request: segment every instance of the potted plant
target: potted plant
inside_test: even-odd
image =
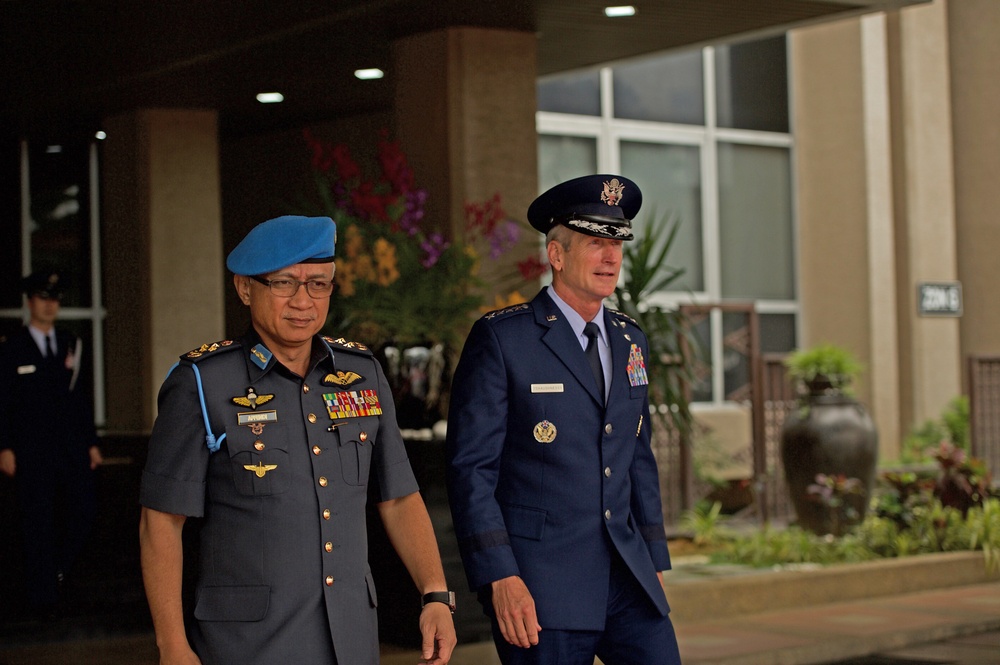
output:
[[[863,368],[850,351],[831,344],[822,344],[811,348],[798,350],[789,356],[785,364],[790,377],[797,383],[801,399],[801,408],[789,414],[782,428],[781,456],[790,495],[800,526],[816,533],[840,535],[864,519],[875,476],[878,447],[877,434],[872,420],[863,405],[854,398],[852,384]],[[857,490],[838,497],[836,513],[829,502],[818,501],[815,489],[825,478],[841,478]]]

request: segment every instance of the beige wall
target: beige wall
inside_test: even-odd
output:
[[[221,224],[216,115],[214,111],[144,110],[107,120],[108,137],[104,145],[103,201],[105,210],[102,241],[106,252],[104,271],[107,317],[108,430],[145,431],[152,425],[157,390],[168,370],[182,352],[223,337],[223,316],[221,279]]]

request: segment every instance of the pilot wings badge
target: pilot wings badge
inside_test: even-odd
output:
[[[352,371],[345,372],[341,371],[338,371],[334,374],[327,374],[323,379],[323,383],[327,385],[336,385],[346,387],[364,379],[364,377]]]
[[[244,469],[254,472],[258,478],[263,478],[267,472],[271,471],[277,468],[277,465],[273,464],[264,464],[260,461],[255,465],[244,465]]]
[[[255,391],[253,387],[248,387],[246,396],[239,396],[231,398],[233,403],[239,406],[248,407],[255,410],[258,405],[262,405],[268,402],[274,398],[274,394],[262,394],[258,395]]]

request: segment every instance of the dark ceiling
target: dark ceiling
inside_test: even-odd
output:
[[[389,110],[393,80],[388,45],[396,38],[451,26],[473,26],[535,32],[539,40],[539,74],[544,75],[679,47],[735,39],[874,9],[897,7],[925,0],[628,0],[638,11],[632,18],[608,19],[602,13],[607,2],[589,0],[0,0],[0,120],[10,133],[35,134],[72,127],[94,128],[102,116],[137,107],[190,107],[219,109],[223,133],[249,133],[296,125],[311,120]],[[364,67],[381,67],[387,76],[377,81],[356,81],[352,71]],[[258,91],[282,91],[285,103],[263,106],[254,100]]]

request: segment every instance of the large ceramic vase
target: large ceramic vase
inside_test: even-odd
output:
[[[787,484],[799,526],[818,534],[842,535],[846,530],[862,521],[865,515],[875,476],[878,445],[876,429],[866,409],[856,400],[826,385],[811,385],[798,410],[788,415],[782,431],[781,454]],[[809,489],[816,484],[818,474],[857,480],[859,485],[851,491],[830,496]]]

